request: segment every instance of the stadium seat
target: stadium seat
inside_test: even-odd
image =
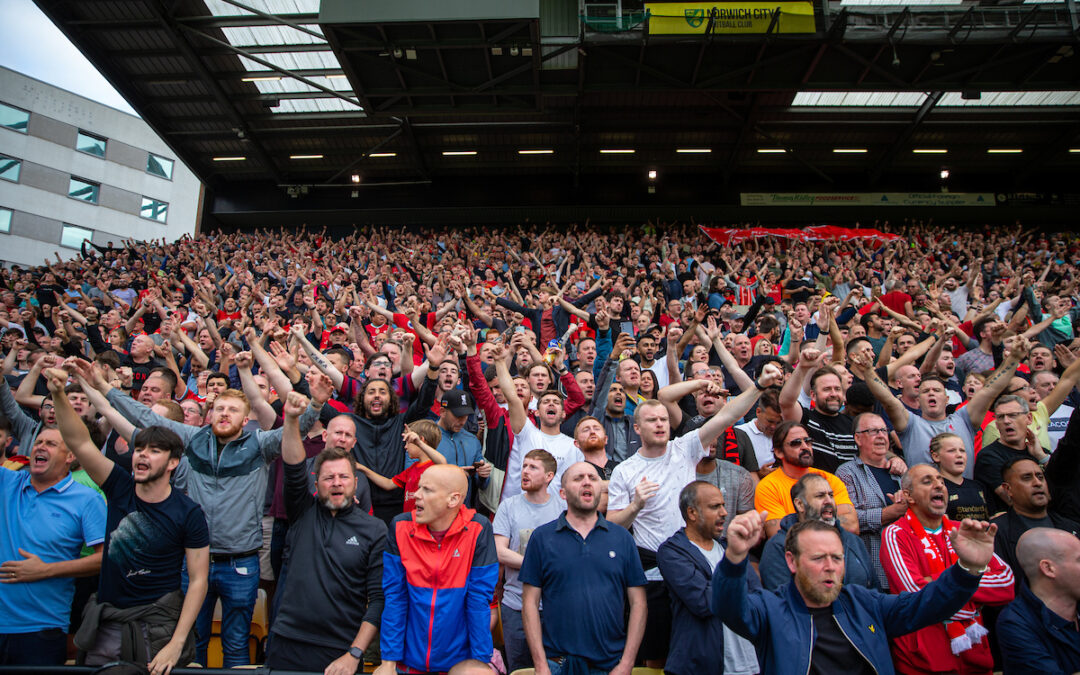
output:
[[[501,614],[501,602],[499,606],[496,610],[496,623],[492,632],[493,642],[496,649],[504,647],[503,628]]]
[[[661,669],[646,667],[634,667],[632,670],[632,675],[664,675],[664,671]]]
[[[510,675],[535,675],[535,668],[524,668],[513,671]]]

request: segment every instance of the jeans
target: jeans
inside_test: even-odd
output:
[[[511,673],[519,669],[532,667],[533,663],[530,651],[526,640],[522,618],[521,611],[509,608],[506,604],[501,604],[501,612],[502,628],[507,670]]]
[[[196,662],[207,666],[207,654],[216,602],[220,598],[222,603],[221,640],[224,668],[249,664],[251,660],[249,648],[250,626],[257,597],[260,576],[259,559],[257,554],[225,561],[210,562],[209,585],[205,601],[196,619]],[[187,592],[188,578],[185,570],[182,580],[183,591]]]
[[[13,665],[62,666],[66,660],[67,634],[58,628],[54,628],[27,633],[0,633],[0,666]]]

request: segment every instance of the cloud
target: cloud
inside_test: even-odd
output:
[[[0,0],[0,65],[83,96],[95,101],[134,114],[138,114],[68,39],[31,0]]]

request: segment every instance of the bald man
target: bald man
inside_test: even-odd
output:
[[[1080,632],[1078,628],[1078,602],[1080,598],[1080,539],[1064,530],[1040,527],[1026,531],[1020,538],[1017,547],[1017,560],[1028,580],[1028,585],[1017,584],[1017,598],[1004,609],[996,623],[1005,675],[1024,674],[1072,673],[1080,671]]]
[[[392,520],[384,561],[383,585],[385,598],[380,639],[383,662],[376,671],[377,675],[394,675],[399,663],[411,672],[445,672],[466,658],[489,663],[493,650],[490,628],[490,607],[498,575],[497,554],[490,521],[462,505],[468,490],[468,479],[462,468],[452,465],[434,465],[421,476],[415,496],[415,511],[401,514]]]

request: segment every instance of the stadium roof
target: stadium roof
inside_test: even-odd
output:
[[[931,0],[782,3],[812,7],[812,32],[792,32],[779,14],[752,33],[725,33],[725,14],[690,15],[700,3],[624,3],[622,16],[610,15],[611,3],[571,0],[322,0],[44,0],[35,1],[219,197],[261,186],[296,195],[327,190],[354,190],[382,184],[422,184],[529,176],[531,180],[579,183],[597,176],[640,174],[648,169],[706,176],[731,189],[788,185],[851,189],[925,189],[946,161],[953,173],[984,181],[989,190],[1075,184],[1080,174],[1080,149],[1080,67],[1077,62],[1077,18],[1064,3],[992,5]],[[684,21],[690,33],[664,32],[661,21]]]

